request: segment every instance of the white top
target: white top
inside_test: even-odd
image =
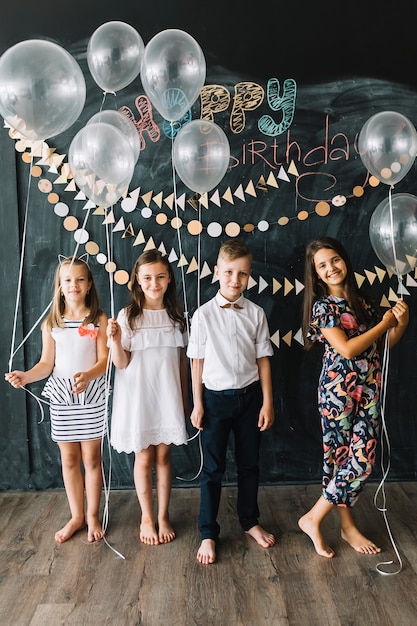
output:
[[[84,327],[81,321],[64,320],[66,324],[66,328],[56,327],[52,327],[51,334],[55,342],[55,360],[53,376],[65,378],[72,378],[76,372],[90,370],[97,361],[97,350],[96,341],[98,330],[92,323]],[[80,335],[80,329],[85,331]]]
[[[259,374],[256,359],[266,356],[271,356],[273,352],[266,316],[264,311],[261,307],[242,296],[228,308],[220,308],[229,302],[218,292],[216,296],[198,308],[194,314],[191,323],[191,332],[187,352],[187,356],[191,358],[204,359],[202,378],[204,385],[211,390],[239,389],[247,386],[259,379]],[[234,304],[240,305],[241,309],[234,308]]]
[[[137,452],[150,446],[162,443],[179,445],[187,443],[187,436],[180,378],[180,349],[184,347],[184,338],[178,326],[173,323],[165,310],[151,310],[145,309],[133,332],[128,325],[124,309],[120,312],[117,318],[122,330],[122,347],[131,353],[130,361],[126,369],[116,369],[115,373],[111,425],[111,444],[119,452]]]

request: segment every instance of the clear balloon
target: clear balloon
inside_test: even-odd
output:
[[[97,85],[107,92],[116,92],[127,86],[139,75],[144,49],[144,44],[142,38],[136,30],[130,25],[120,21],[112,21],[104,24],[95,30],[88,43],[87,50],[87,61],[90,72]]]
[[[140,152],[140,139],[138,131],[134,123],[125,115],[119,111],[106,109],[99,112],[92,116],[86,124],[103,122],[114,126],[124,134],[130,143],[132,150],[135,164],[137,163]]]
[[[366,121],[360,133],[358,143],[359,153],[363,163],[370,173],[374,175],[381,182],[391,186],[403,179],[413,165],[417,152],[417,132],[414,126],[407,117],[397,112],[391,111],[385,111],[376,114]]]
[[[212,190],[223,178],[229,165],[230,155],[230,146],[227,137],[222,129],[215,123],[203,120],[193,120],[180,130],[174,141],[172,155],[174,166],[182,182],[192,190],[201,194]]]
[[[128,140],[119,129],[109,123],[89,123],[77,133],[70,144],[69,153],[69,163],[71,172],[77,185],[85,194],[88,199],[92,200],[95,204],[106,208],[114,204],[127,193],[133,174],[135,162],[132,149]]]
[[[145,93],[163,118],[171,122],[179,120],[192,106],[198,97],[204,83],[206,75],[206,62],[202,51],[198,43],[186,32],[175,29],[167,29],[154,36],[145,47],[141,68],[141,79]]]
[[[417,197],[411,194],[403,194],[393,194],[378,205],[372,214],[369,227],[369,234],[372,247],[381,262],[391,271],[399,276],[413,271],[417,264]]]
[[[53,42],[41,40],[26,40],[15,45],[4,52],[0,59],[0,113],[7,123],[26,139],[33,140],[44,140],[55,136],[65,131],[78,119],[84,107],[86,96],[86,86],[81,68],[69,52]]]

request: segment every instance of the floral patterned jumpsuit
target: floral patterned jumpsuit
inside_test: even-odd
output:
[[[351,338],[359,335],[367,330],[364,325],[360,324],[350,308],[347,299],[329,295],[314,303],[308,336],[310,340],[323,342],[325,346],[318,390],[318,405],[322,423],[324,456],[322,485],[324,499],[336,505],[350,507],[354,505],[362,489],[374,466],[380,419],[379,414],[379,404],[381,381],[381,373],[378,349],[376,343],[362,353],[351,359],[343,358],[325,339],[319,329],[338,326]],[[372,308],[364,302],[366,309]]]

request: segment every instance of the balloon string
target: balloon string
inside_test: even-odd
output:
[[[200,337],[199,333],[200,329],[199,320],[199,311],[201,300],[201,281],[200,277],[201,273],[201,231],[197,238],[197,263],[199,274],[198,273],[197,290],[197,306],[196,319],[195,323],[197,324],[197,346],[200,346]],[[176,479],[187,482],[191,482],[197,479],[201,473],[203,465],[203,453],[200,434],[202,432],[198,429],[195,434],[188,439],[187,442],[193,441],[198,436],[200,459],[200,466],[198,472],[190,479],[186,479],[176,475]],[[193,403],[195,407],[195,389],[194,385],[195,383],[193,369],[191,366],[191,379]],[[201,194],[200,196],[198,206],[198,218],[201,225]],[[199,380],[201,379],[201,374],[200,370],[201,366],[201,360],[197,358],[199,371],[198,370]]]
[[[178,227],[179,219],[177,199],[177,192],[175,174],[175,168],[173,158],[172,158],[174,134],[174,128],[172,120],[171,123],[171,158],[172,174],[174,197],[175,211],[177,227],[176,229],[178,241],[180,260],[181,261],[183,255],[180,228]],[[187,333],[189,336],[189,316],[187,298],[186,288],[185,283],[185,277],[183,264],[181,262],[181,272],[182,284],[184,303],[184,314],[186,322]]]
[[[13,323],[11,345],[9,361],[9,372],[11,371],[13,358],[16,352],[14,349],[17,325],[18,309],[20,300],[22,279],[23,275],[23,268],[25,252],[27,227],[29,203],[29,199],[32,175],[33,156],[33,152],[31,149],[31,155],[29,171],[28,188],[25,210],[21,252],[20,256],[19,269],[18,282],[16,295],[14,316]]]
[[[395,575],[401,572],[402,568],[402,560],[394,540],[387,516],[387,512],[385,486],[385,482],[390,470],[391,460],[391,448],[385,418],[385,412],[389,359],[389,330],[385,337],[381,375],[381,401],[380,405],[381,423],[381,462],[382,478],[374,496],[374,505],[382,514],[391,543],[399,563],[397,570],[390,572],[384,571],[380,566],[393,565],[393,560],[377,563],[376,570],[383,575]],[[378,499],[380,493],[382,497],[382,507],[378,506]],[[385,467],[385,456],[384,451],[386,447],[388,458]]]
[[[395,271],[398,278],[398,286],[397,293],[402,293],[402,275],[399,270],[398,263],[394,233],[393,207],[392,204],[392,192],[393,186],[389,186],[389,203],[390,225],[390,233],[394,259]]]
[[[109,400],[111,389],[112,359],[112,347],[110,347],[107,360],[105,377],[106,399],[106,423],[102,438],[102,473],[104,496],[104,504],[102,526],[104,532],[107,531],[110,515],[110,498],[111,486],[112,464],[112,452],[110,443],[108,419],[109,411]],[[113,233],[109,231],[109,225],[105,219],[106,230],[105,228],[106,237],[107,257],[109,264],[109,273],[110,314],[113,319],[115,316],[114,291],[114,274],[112,269],[113,263]],[[105,437],[107,437],[107,446],[109,461],[108,477],[107,478],[104,469],[104,457],[103,450]],[[125,559],[124,555],[116,550],[108,541],[105,536],[103,537],[104,543],[120,558]]]
[[[58,287],[53,296],[53,297],[47,306],[35,322],[26,335],[19,344],[15,350],[13,347],[13,342],[12,345],[11,354],[9,362],[9,373],[12,368],[12,359],[20,349],[25,343],[36,328],[41,320],[42,320],[52,304],[53,301],[60,289],[60,287]],[[71,262],[68,269],[71,269],[72,265],[77,254],[80,244],[81,243],[77,242],[73,253]],[[88,208],[87,212],[82,225],[82,228],[84,231],[90,214],[91,208]],[[18,294],[20,294],[22,278],[22,273],[20,270],[19,275],[19,283]],[[24,237],[25,240],[26,232],[26,220],[25,218]],[[14,332],[15,330],[16,320],[14,323]],[[21,264],[23,266],[23,256]],[[13,340],[14,343],[14,337]]]

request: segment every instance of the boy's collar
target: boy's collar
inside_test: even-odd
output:
[[[216,302],[220,305],[218,306],[223,306],[231,302],[225,298],[220,292],[220,289],[215,296]],[[239,298],[232,303],[230,304],[237,304],[241,307],[245,306],[244,305],[244,301],[245,299],[243,294],[241,294]]]

